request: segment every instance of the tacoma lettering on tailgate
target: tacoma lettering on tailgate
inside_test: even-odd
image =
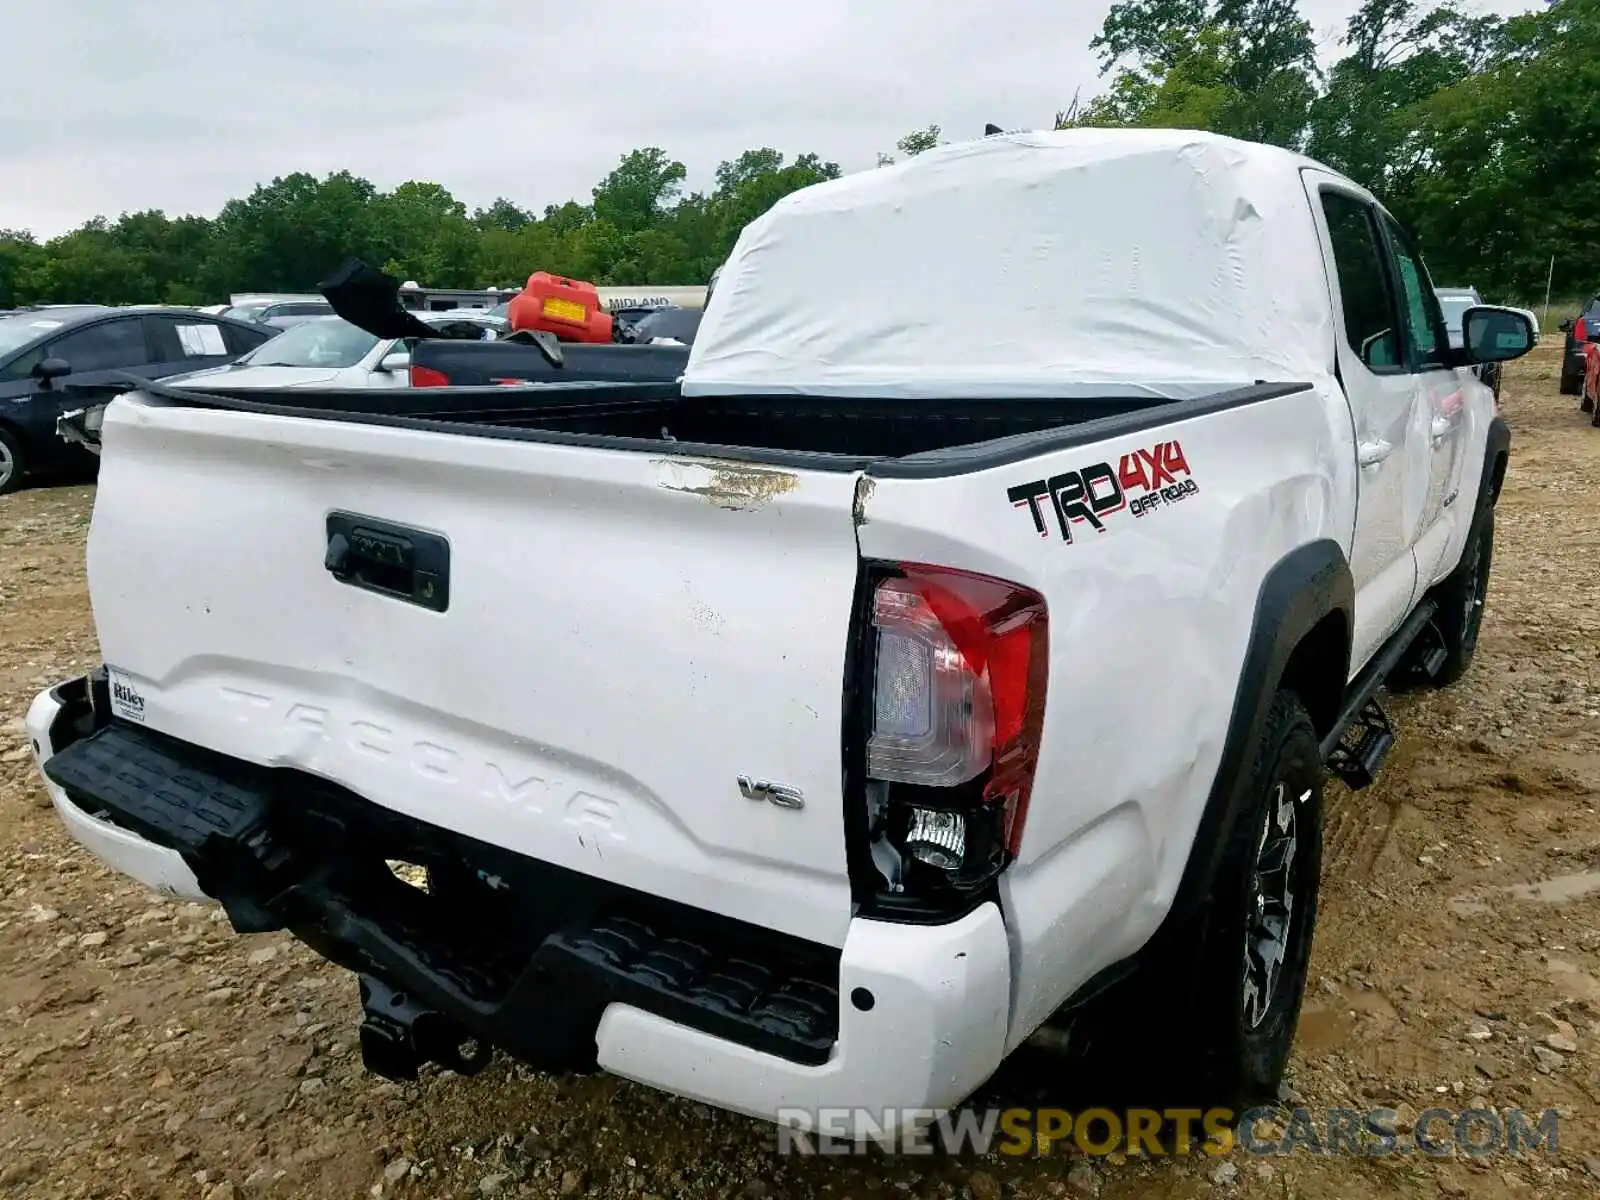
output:
[[[1099,534],[1107,531],[1107,518],[1125,510],[1139,519],[1162,507],[1182,501],[1199,491],[1178,441],[1159,442],[1154,448],[1122,455],[1115,469],[1107,461],[1008,488],[1007,497],[1014,507],[1026,508],[1040,537],[1049,537],[1051,526],[1047,518],[1046,504],[1063,541],[1073,542],[1073,525],[1087,526]]]

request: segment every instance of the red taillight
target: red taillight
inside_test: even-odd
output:
[[[409,370],[411,387],[441,387],[450,386],[450,380],[448,376],[439,370],[424,366],[412,365]]]
[[[1573,334],[1575,341],[1584,342],[1588,340],[1587,327],[1584,317],[1578,317],[1574,323],[1573,328]]]
[[[1046,605],[1038,593],[1010,582],[947,568],[905,563],[875,583],[872,612],[873,716],[867,748],[867,776],[888,786],[890,806],[899,810],[888,824],[908,857],[956,876],[978,881],[992,874],[1020,845],[1042,734],[1048,650]]]

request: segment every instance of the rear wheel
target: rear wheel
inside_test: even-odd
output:
[[[1072,1033],[1087,1068],[1140,1107],[1228,1107],[1236,1111],[1275,1099],[1292,1045],[1306,983],[1320,884],[1323,768],[1318,737],[1303,704],[1295,693],[1282,690],[1272,701],[1246,787],[1246,797],[1218,867],[1210,897],[1193,921],[1135,974],[1102,997]],[[1175,1018],[1186,1032],[1172,1036]],[[1174,1003],[1182,1004],[1182,1018],[1175,1017]]]
[[[1258,751],[1250,785],[1250,805],[1242,814],[1224,856],[1205,929],[1205,953],[1197,996],[1206,1011],[1198,1074],[1202,1097],[1235,1106],[1275,1099],[1295,1033],[1307,975],[1320,881],[1323,773],[1319,740],[1302,702],[1291,692],[1275,696]]]
[[[19,440],[4,427],[0,427],[0,496],[21,488],[24,471],[24,459]]]
[[[1463,676],[1474,657],[1482,622],[1492,565],[1494,540],[1494,509],[1485,505],[1474,524],[1458,567],[1438,587],[1435,594],[1440,605],[1435,624],[1444,641],[1446,659],[1432,679],[1434,686],[1447,686]]]

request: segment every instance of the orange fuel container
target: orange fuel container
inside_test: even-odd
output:
[[[608,343],[612,340],[612,318],[603,310],[595,285],[539,271],[531,275],[525,288],[509,302],[508,315],[513,332],[528,330],[547,331],[565,342]]]

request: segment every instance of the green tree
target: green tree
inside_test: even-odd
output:
[[[1113,5],[1091,47],[1099,52],[1103,73],[1113,76],[1107,93],[1058,121],[1063,124],[1197,127],[1244,138],[1295,147],[1302,143],[1309,109],[1316,94],[1315,48],[1309,23],[1300,16],[1295,0],[1123,0]]]
[[[0,230],[0,309],[26,302],[27,297],[23,287],[23,278],[30,273],[42,251],[31,234],[21,230]]]
[[[473,215],[473,223],[480,229],[485,231],[498,230],[514,233],[535,220],[534,214],[522,208],[506,197],[498,197],[486,208],[477,209]]]
[[[784,154],[769,148],[744,152],[736,161],[722,163],[717,172],[718,188],[709,200],[710,209],[719,227],[718,252],[710,264],[699,263],[706,275],[724,258],[745,225],[764,213],[785,196],[802,188],[840,177],[839,163],[823,161],[817,154],[805,154],[786,166]]]
[[[895,146],[901,157],[913,157],[935,147],[940,144],[941,128],[936,124],[931,124],[924,129],[912,131],[899,139]],[[877,156],[877,165],[881,167],[895,164],[897,160],[895,156],[880,152]]]
[[[320,179],[300,171],[257,187],[248,197],[225,203],[215,222],[210,254],[199,276],[205,293],[220,297],[237,290],[309,291],[350,254],[381,262],[392,254],[382,249],[374,224],[374,203],[379,193],[371,182],[341,170]]]
[[[1485,67],[1502,28],[1498,19],[1467,16],[1453,2],[1425,9],[1410,0],[1366,0],[1347,24],[1343,43],[1351,52],[1332,66],[1326,91],[1311,107],[1308,152],[1387,197],[1406,192],[1420,161],[1416,135],[1419,104]]]
[[[404,277],[430,281],[433,286],[456,287],[473,286],[480,272],[481,230],[468,220],[466,207],[441,185],[433,182],[410,181],[398,185],[392,192],[375,196],[369,208],[368,223],[375,252],[388,255],[402,268],[399,273]]]
[[[621,163],[593,189],[593,211],[597,220],[607,221],[616,229],[625,233],[637,232],[654,226],[665,209],[677,198],[686,175],[685,164],[671,159],[659,147],[648,147],[623,156]]]
[[[1414,105],[1410,185],[1396,203],[1397,212],[1416,228],[1436,275],[1469,280],[1485,290],[1526,296],[1542,294],[1547,270],[1555,257],[1555,290],[1591,290],[1600,276],[1600,238],[1593,195],[1600,164],[1600,0],[1560,0],[1547,9],[1508,19],[1492,39],[1484,66]]]
[[[27,300],[62,303],[131,303],[151,298],[155,293],[155,283],[146,272],[142,256],[118,242],[106,218],[96,217],[78,229],[49,240],[25,270],[17,288]]]

